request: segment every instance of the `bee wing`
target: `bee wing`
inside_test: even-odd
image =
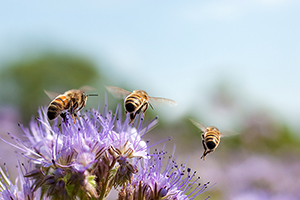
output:
[[[177,104],[177,102],[173,100],[165,98],[155,97],[149,97],[149,101],[150,103],[155,105],[158,104],[164,103],[168,104],[172,106],[176,106]]]
[[[205,132],[206,128],[205,126],[197,122],[192,119],[189,119],[191,122],[203,132]]]
[[[116,98],[122,98],[124,99],[130,94],[132,93],[128,91],[118,87],[110,86],[106,86],[106,89]]]
[[[61,94],[50,91],[44,90],[44,91],[48,97],[52,100],[56,98],[56,97],[60,95]]]
[[[96,89],[92,87],[87,85],[85,85],[81,87],[80,86],[79,90],[85,92],[91,91]]]
[[[239,133],[235,131],[231,130],[225,130],[227,131],[222,131],[221,133],[221,137],[228,137],[238,135]]]

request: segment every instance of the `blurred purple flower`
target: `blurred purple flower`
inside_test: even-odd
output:
[[[25,169],[24,165],[20,166],[17,167],[18,171],[18,177],[14,183],[13,182],[10,178],[8,174],[8,171],[6,165],[4,164],[5,171],[4,172],[2,168],[0,168],[0,195],[1,193],[0,199],[7,200],[13,200],[17,199],[24,200],[28,200],[32,199],[36,196],[36,199],[40,199],[41,194],[38,192],[34,194],[32,188],[29,186],[31,186],[31,182],[28,178],[24,177],[24,170],[26,171],[29,169]],[[22,186],[20,190],[18,186]]]

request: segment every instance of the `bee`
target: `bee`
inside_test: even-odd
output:
[[[149,106],[153,109],[152,103],[167,103],[171,105],[177,105],[177,103],[173,100],[165,98],[155,97],[151,97],[143,90],[135,90],[132,92],[130,92],[121,88],[116,87],[112,86],[106,86],[107,89],[114,97],[119,98],[124,98],[125,116],[128,112],[130,115],[130,120],[129,125],[130,123],[134,124],[134,120],[137,115],[141,112],[142,112],[144,118],[145,114],[145,113]]]
[[[206,127],[199,123],[191,119],[190,119],[192,123],[200,129],[202,133],[202,143],[204,148],[204,152],[200,159],[206,160],[205,159],[205,157],[208,153],[212,153],[218,146],[220,142],[220,140],[223,135],[219,130],[219,129],[213,126]]]
[[[85,92],[86,90],[91,89],[87,87],[83,87],[80,89],[72,89],[67,91],[63,94],[59,94],[52,92],[46,91],[45,89],[45,93],[52,99],[53,99],[49,105],[47,111],[47,116],[49,120],[52,120],[56,118],[60,115],[63,119],[65,122],[66,116],[66,112],[69,112],[75,123],[75,116],[78,120],[78,117],[76,113],[84,107],[85,107],[87,99],[88,96],[97,96],[97,94],[91,94],[87,95]]]

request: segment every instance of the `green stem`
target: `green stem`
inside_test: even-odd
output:
[[[109,182],[110,172],[112,170],[116,163],[116,159],[115,158],[109,168],[106,179],[105,180],[104,186],[103,186],[100,197],[98,198],[101,200],[103,200],[103,197],[104,199],[106,192],[107,194],[106,190]]]

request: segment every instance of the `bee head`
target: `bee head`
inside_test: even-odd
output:
[[[86,101],[87,100],[87,96],[89,96],[84,92],[83,91],[82,96],[83,101]]]

